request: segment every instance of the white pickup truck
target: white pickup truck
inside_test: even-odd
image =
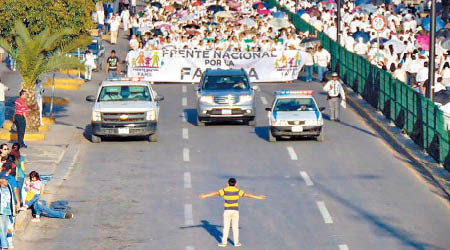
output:
[[[103,81],[100,86],[96,96],[87,96],[86,100],[94,103],[92,110],[91,127],[91,141],[94,143],[101,143],[102,137],[111,136],[127,137],[130,136],[147,136],[149,141],[154,142],[158,140],[157,128],[160,106],[160,102],[165,98],[156,93],[148,82],[130,79],[117,79]]]

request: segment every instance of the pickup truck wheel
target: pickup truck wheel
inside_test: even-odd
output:
[[[271,131],[269,127],[268,132],[268,136],[269,142],[276,142],[277,140],[278,139],[274,136],[273,136]]]
[[[158,134],[156,132],[153,134],[149,135],[148,140],[151,142],[157,142],[158,140]]]
[[[91,142],[94,143],[100,143],[102,139],[101,138],[100,136],[97,136],[93,134],[91,134]]]
[[[248,123],[249,126],[254,126],[252,127],[256,126],[256,120],[249,120]]]
[[[197,126],[201,127],[204,126],[205,126],[205,122],[201,121],[199,117],[197,115],[197,123],[196,121]]]
[[[324,131],[322,127],[321,133],[317,136],[316,135],[316,140],[320,142],[323,142],[324,140]]]

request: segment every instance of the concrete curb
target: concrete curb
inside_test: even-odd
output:
[[[429,156],[417,145],[408,136],[403,134],[400,128],[396,127],[391,121],[384,117],[382,113],[374,108],[364,100],[349,87],[345,86],[348,101],[350,105],[373,125],[384,134],[395,147],[399,151],[409,158],[413,162],[421,168],[419,169],[415,168],[415,170],[423,170],[422,174],[423,174],[430,178],[450,197],[450,173],[437,163],[433,158]]]
[[[69,104],[70,100],[68,98],[60,97],[54,97],[53,104],[57,106],[64,106]],[[47,96],[43,97],[43,99],[44,103],[49,105],[51,102],[51,97]]]
[[[72,171],[77,161],[81,146],[81,140],[82,134],[77,130],[73,135],[70,141],[74,143],[68,145],[62,156],[60,161],[57,165],[54,172],[51,180],[45,185],[43,185],[41,193],[41,200],[46,200],[49,205],[54,200],[54,196],[58,191],[60,187],[63,183],[68,178]],[[32,218],[31,210],[29,209],[25,212],[21,211],[16,218],[15,225],[15,237],[22,238]]]

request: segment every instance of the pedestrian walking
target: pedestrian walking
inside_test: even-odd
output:
[[[111,37],[110,42],[113,46],[114,45],[118,42],[117,41],[119,31],[120,23],[120,18],[117,14],[113,14],[110,19],[110,25]]]
[[[92,71],[97,68],[96,67],[95,59],[95,55],[88,50],[86,50],[84,54],[85,68],[85,80],[90,81],[92,78]]]
[[[112,49],[110,57],[108,57],[106,67],[106,76],[107,74],[108,78],[113,78],[117,76],[115,75],[119,75],[120,70],[120,66],[119,59],[116,55],[116,51]]]
[[[21,90],[19,94],[19,99],[18,97],[15,101],[15,112],[14,119],[16,126],[17,130],[18,140],[19,143],[22,148],[27,148],[27,146],[24,142],[24,139],[27,121],[26,120],[29,115],[29,110],[26,101],[27,92],[25,90]]]
[[[330,120],[335,120],[333,121],[339,122],[340,106],[341,102],[345,103],[346,101],[345,93],[341,83],[339,79],[338,75],[336,72],[332,73],[332,80],[328,81],[326,84],[323,88],[323,90],[327,92],[328,96],[327,97],[331,114],[330,116]]]
[[[5,117],[6,108],[5,103],[5,92],[9,90],[9,88],[2,83],[0,78],[0,128],[2,128],[4,123]]]
[[[314,61],[313,54],[313,50],[312,48],[308,48],[307,51],[307,53],[305,57],[304,69],[305,71],[305,81],[307,82],[311,82],[313,78],[313,71]]]
[[[318,81],[321,82],[324,80],[324,76],[327,70],[327,68],[331,60],[331,54],[327,51],[324,49],[323,49],[321,45],[319,45],[317,50],[314,55],[314,61],[317,66],[318,76]]]
[[[232,224],[234,246],[241,246],[239,239],[239,211],[238,200],[240,197],[244,197],[262,200],[266,198],[264,195],[254,195],[243,191],[237,188],[237,182],[235,178],[230,178],[228,181],[228,186],[218,191],[204,194],[200,194],[200,199],[203,199],[216,196],[220,196],[223,197],[224,201],[223,226],[223,233],[222,242],[217,245],[220,247],[226,247],[230,228],[230,224]]]
[[[8,183],[8,177],[4,173],[0,173],[0,241],[1,249],[7,249],[11,247],[10,243],[7,238],[8,232],[8,228],[11,223],[11,217],[14,217],[16,214],[16,209],[15,204],[13,200],[14,195],[11,187]]]

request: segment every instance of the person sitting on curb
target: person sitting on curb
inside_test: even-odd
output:
[[[70,219],[74,217],[73,213],[69,212],[62,212],[51,208],[46,206],[46,202],[40,200],[41,184],[39,173],[35,171],[29,173],[30,181],[26,181],[25,186],[27,191],[26,202],[25,208],[23,210],[30,208],[32,209],[34,216],[31,222],[40,222],[40,215],[51,218]]]

